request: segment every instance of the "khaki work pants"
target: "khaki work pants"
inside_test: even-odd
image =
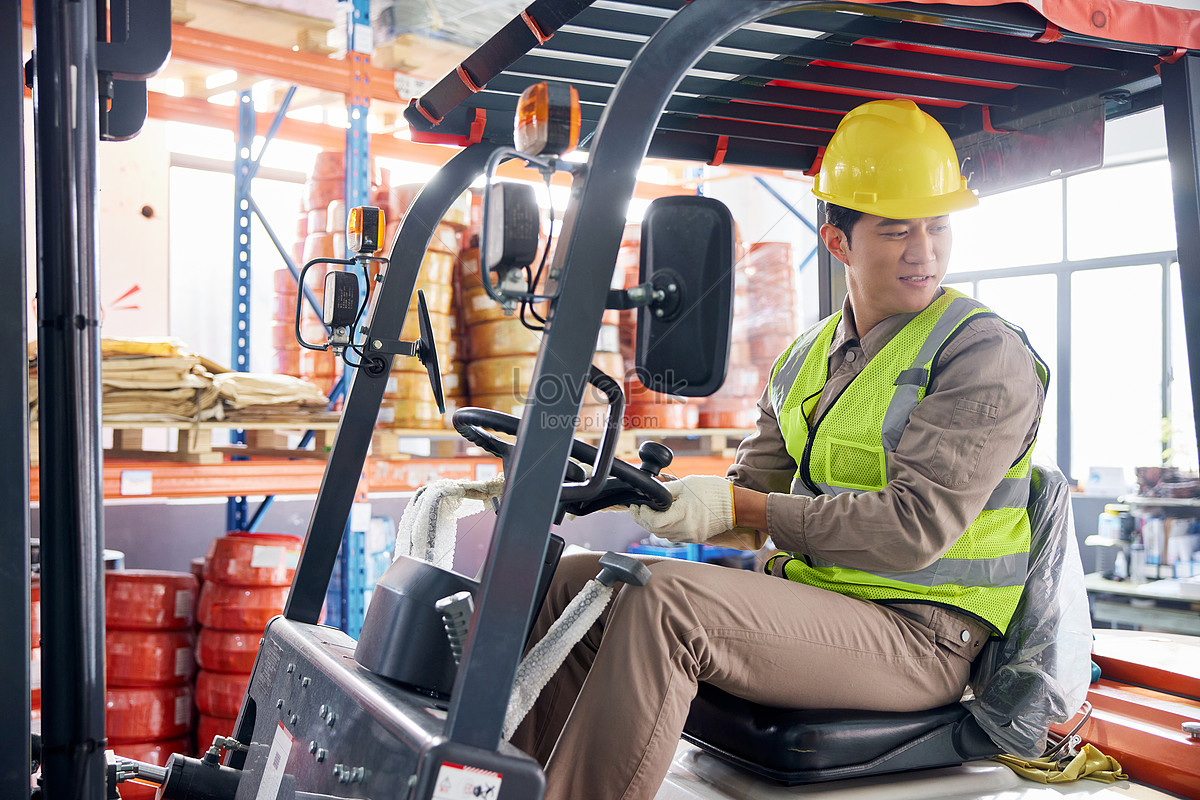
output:
[[[970,659],[939,643],[931,630],[916,620],[883,606],[764,574],[672,559],[646,559],[653,576],[645,587],[621,587],[607,609],[551,680],[511,741],[546,767],[546,800],[647,800],[653,798],[670,765],[699,680],[743,698],[776,707],[922,710],[959,700],[969,675]],[[536,643],[582,586],[599,572],[598,552],[563,557],[532,634]]]

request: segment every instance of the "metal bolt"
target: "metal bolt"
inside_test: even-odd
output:
[[[311,740],[309,744],[309,750],[310,754],[314,754],[315,755],[318,749],[318,746],[315,740]]]
[[[305,677],[301,679],[301,685],[306,688],[310,685],[311,681],[310,677]]]
[[[344,770],[344,766],[339,763],[334,765],[332,772],[334,778],[341,782],[346,782],[346,780],[343,780]]]
[[[328,726],[333,727],[337,717],[336,713],[330,710],[326,721]]]
[[[664,316],[664,312],[663,309],[659,308],[660,309],[655,309],[655,316],[660,318]]]
[[[339,326],[334,329],[334,332],[338,335],[345,335],[347,331],[346,327],[342,326]]]
[[[278,709],[282,709],[284,704],[284,700],[281,698],[277,700],[276,707]]]
[[[383,344],[381,340],[376,339],[372,341],[372,347],[377,350],[382,349]]]
[[[675,283],[670,283],[667,287],[667,291],[672,293],[676,292],[678,288]]]
[[[286,669],[286,674],[293,674],[296,668],[294,664],[290,663]]]
[[[350,776],[349,781],[352,783],[358,783],[363,782],[365,775],[365,768],[361,766],[353,768],[350,772]]]
[[[328,705],[322,704],[319,709],[319,715],[321,719],[325,719],[329,712]]]
[[[289,725],[295,726],[298,721],[298,717],[296,714],[292,714],[289,719]]]
[[[316,762],[322,762],[326,759],[327,755],[327,751],[323,748],[318,748],[316,755]]]
[[[1182,723],[1182,730],[1189,735],[1192,740],[1200,740],[1200,721],[1186,721]]]

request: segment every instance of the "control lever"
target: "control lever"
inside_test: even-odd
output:
[[[528,651],[518,668],[504,723],[503,738],[509,739],[528,712],[546,684],[563,663],[571,649],[579,642],[599,617],[614,593],[614,584],[620,582],[642,587],[650,580],[651,574],[647,566],[631,556],[608,552],[599,558],[601,570],[595,579],[589,580],[578,594],[567,606],[542,639]]]
[[[619,554],[610,551],[601,556],[599,560],[602,569],[595,580],[606,587],[610,587],[615,583],[620,582],[642,587],[651,579],[651,573],[645,564],[629,555]]]
[[[638,453],[641,460],[640,469],[656,477],[672,462],[673,454],[670,448],[658,442],[652,441],[645,441],[638,447]]]
[[[441,613],[449,641],[452,655],[456,664],[460,664],[466,638],[469,631],[470,621],[474,613],[473,598],[470,592],[464,590],[438,600],[435,604],[435,609]]]

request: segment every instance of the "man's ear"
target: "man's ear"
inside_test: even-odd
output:
[[[824,223],[819,230],[819,234],[825,246],[830,253],[841,262],[848,265],[850,257],[849,253],[850,249],[848,238],[840,228],[828,223]]]

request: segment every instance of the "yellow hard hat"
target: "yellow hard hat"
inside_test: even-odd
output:
[[[822,200],[866,213],[892,219],[912,219],[938,216],[977,205],[978,199],[960,173],[957,155],[948,135],[939,123],[910,100],[897,99],[868,102],[853,109],[843,117],[826,148],[819,172],[814,181],[813,193]]]

